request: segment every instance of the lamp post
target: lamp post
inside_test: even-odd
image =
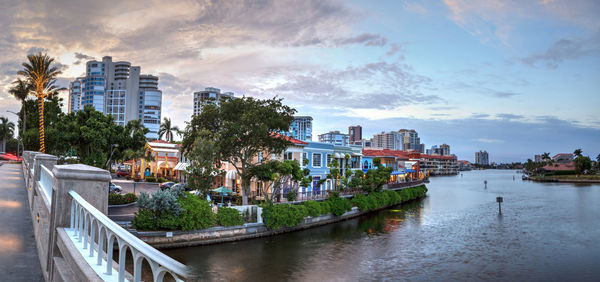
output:
[[[22,130],[22,134],[19,134],[19,138],[17,144],[18,144],[17,153],[17,157],[19,157],[20,147],[20,145],[22,142],[25,131],[25,121],[23,120]],[[14,114],[18,117],[19,117],[18,113],[8,110],[5,111]],[[24,148],[24,143],[23,145],[23,150]]]
[[[111,144],[111,152],[109,157],[105,166],[106,167],[110,170],[110,168],[108,166],[112,158],[113,152],[114,154],[114,149],[119,147],[119,144]]]

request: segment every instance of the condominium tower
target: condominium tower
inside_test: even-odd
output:
[[[71,84],[69,99],[69,111],[81,110],[87,105],[91,105],[98,111],[114,117],[115,123],[125,126],[131,120],[140,120],[143,125],[150,130],[146,137],[150,139],[157,139],[161,119],[162,91],[158,89],[158,76],[139,73],[142,69],[138,66],[131,66],[130,62],[123,61],[113,62],[111,56],[104,56],[101,61],[87,61],[86,66],[86,76],[75,80]],[[81,87],[79,96],[77,87]]]
[[[303,141],[312,141],[312,117],[308,116],[294,116],[294,118],[289,131],[288,135],[293,138]]]
[[[330,131],[330,132],[323,134],[318,135],[319,142],[328,143],[335,144],[333,145],[340,146],[348,146],[349,144],[349,136],[348,134],[340,133],[340,131]]]
[[[222,94],[220,89],[211,87],[207,87],[202,91],[194,92],[194,112],[193,110],[194,115],[199,114],[202,110],[203,106],[209,104],[214,104],[218,105],[223,97],[235,98],[234,93],[230,92],[223,92]]]
[[[359,141],[362,139],[362,127],[359,125],[355,126],[349,126],[348,132],[349,138],[349,142],[354,143],[352,142]]]
[[[475,152],[475,163],[481,165],[489,165],[489,160],[487,151],[478,151],[480,152]]]

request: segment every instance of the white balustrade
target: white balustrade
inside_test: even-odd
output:
[[[178,281],[182,281],[188,277],[187,267],[152,247],[118,225],[90,204],[74,191],[68,192],[72,198],[70,228],[65,230],[75,245],[89,264],[104,281],[125,281],[125,265],[127,248],[132,252],[134,266],[133,273],[134,281],[141,281],[142,262],[144,258],[150,265],[154,281],[163,281],[164,276],[169,273]],[[113,269],[113,247],[116,240],[119,251],[118,269]]]
[[[50,207],[52,200],[52,188],[54,177],[53,173],[46,167],[44,165],[40,165],[41,170],[40,171],[40,180],[38,183],[49,207]]]

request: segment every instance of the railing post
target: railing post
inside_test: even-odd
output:
[[[31,151],[25,151],[24,154],[23,161],[25,164],[25,168],[24,175],[26,187],[28,191],[32,191],[33,185],[33,175],[31,174],[31,170],[33,167],[33,163],[34,157],[36,154],[40,154],[39,152]]]
[[[39,180],[40,182],[41,170],[41,165],[43,165],[51,171],[56,164],[57,164],[58,158],[53,155],[37,153],[38,154],[32,154],[33,158],[34,176],[33,174],[31,187],[33,187],[32,191],[29,191],[29,200],[31,204],[34,195],[38,195],[37,190],[42,189],[37,187]]]
[[[50,228],[50,237],[48,257],[48,269],[50,281],[52,281],[54,272],[53,258],[59,255],[60,251],[56,242],[56,230],[60,227],[70,227],[71,219],[71,210],[72,198],[68,193],[72,190],[76,192],[90,204],[103,213],[107,215],[108,207],[108,185],[111,178],[109,171],[82,164],[75,164],[71,165],[55,165],[51,172],[55,175],[52,187],[52,198]],[[82,212],[75,217],[76,222],[78,217],[83,220],[78,227],[85,227],[84,223],[85,219],[81,217],[86,214]],[[113,246],[107,246],[108,250]],[[85,236],[83,233],[78,236]],[[87,229],[82,232],[87,232]]]

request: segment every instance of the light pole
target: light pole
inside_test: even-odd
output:
[[[17,153],[17,157],[19,157],[20,147],[20,145],[22,142],[25,131],[25,124],[23,120],[22,129],[22,134],[19,134],[19,138],[17,144],[18,144]],[[19,118],[19,117],[18,113],[8,110],[5,111],[14,114]],[[24,143],[23,145],[23,151],[24,149]]]
[[[106,167],[110,170],[110,166],[109,168],[108,166],[112,158],[113,152],[114,154],[114,149],[119,147],[119,144],[111,144],[111,152],[109,157],[105,166]]]

